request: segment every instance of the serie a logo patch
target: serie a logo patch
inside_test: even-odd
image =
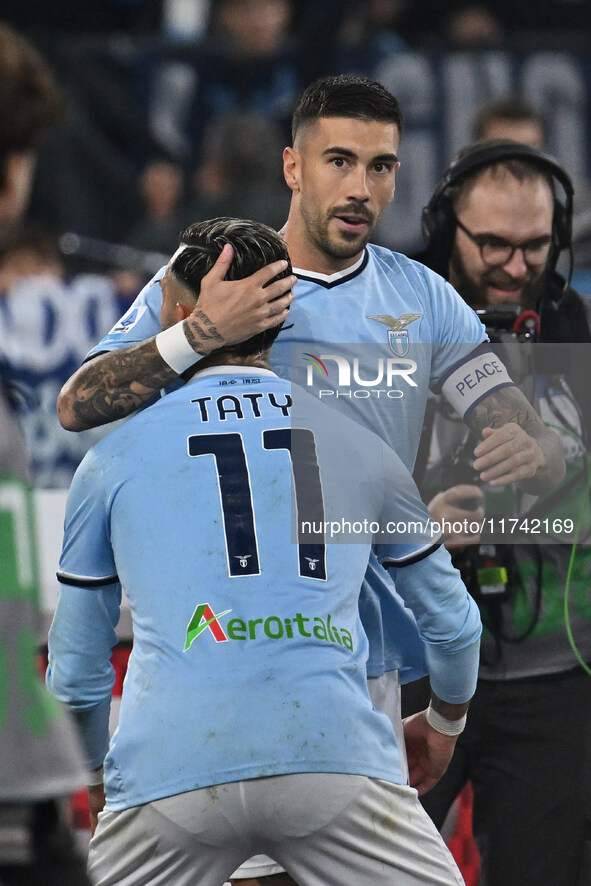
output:
[[[113,335],[125,333],[134,327],[141,318],[147,309],[147,306],[139,306],[135,307],[132,307],[112,328],[107,335]]]

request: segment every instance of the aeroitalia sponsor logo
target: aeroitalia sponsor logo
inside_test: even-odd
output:
[[[264,640],[279,640],[288,641],[301,638],[314,638],[327,642],[335,643],[353,651],[353,638],[349,630],[334,625],[332,615],[308,617],[300,612],[291,617],[269,616],[246,620],[239,618],[231,618],[223,627],[218,620],[230,614],[231,610],[224,610],[216,615],[208,602],[197,606],[187,628],[184,651],[188,650],[192,644],[201,634],[210,633],[216,643],[235,641]]]
[[[184,651],[188,650],[195,639],[208,628],[217,643],[222,642],[227,642],[228,638],[218,621],[218,619],[230,613],[232,610],[227,610],[215,615],[209,604],[200,604],[196,608],[187,629]]]

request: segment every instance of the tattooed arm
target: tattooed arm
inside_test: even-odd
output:
[[[524,395],[517,387],[505,387],[488,395],[477,405],[466,419],[466,423],[481,441],[474,450],[474,468],[480,472],[480,479],[498,487],[515,482],[525,493],[536,494],[550,491],[560,483],[565,473],[565,464],[560,441],[556,434],[546,427]]]
[[[155,395],[160,389],[178,378],[177,373],[168,366],[159,354],[154,337],[145,342],[101,354],[83,365],[65,384],[61,391],[57,402],[58,416],[63,427],[72,431],[79,431],[98,426],[129,415]]]
[[[231,281],[224,279],[233,256],[232,247],[226,244],[212,270],[202,279],[199,300],[192,314],[182,321],[186,338],[195,352],[195,362],[218,348],[242,341],[285,320],[293,297],[291,289],[297,280],[293,275],[265,285],[286,267],[286,261],[274,262],[247,278]],[[63,386],[57,401],[59,420],[66,430],[79,431],[98,426],[129,415],[154,396],[162,388],[178,378],[177,374],[161,357],[153,337],[144,342],[104,353],[82,365]],[[268,304],[276,299],[272,310]]]

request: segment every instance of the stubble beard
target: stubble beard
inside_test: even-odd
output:
[[[332,214],[323,220],[318,214],[309,213],[302,206],[301,210],[307,236],[317,250],[329,258],[338,261],[352,259],[364,249],[369,241],[375,227],[375,223],[370,223],[365,234],[361,236],[352,231],[343,231],[337,236],[331,236],[329,229],[329,224],[333,217]]]

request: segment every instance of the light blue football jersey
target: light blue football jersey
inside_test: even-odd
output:
[[[486,339],[486,331],[475,313],[446,281],[425,266],[382,247],[369,245],[356,265],[330,276],[294,269],[298,279],[289,317],[270,353],[276,373],[293,379],[331,406],[358,420],[392,446],[409,469],[413,469],[430,390],[438,390],[446,377]],[[424,653],[412,616],[392,594],[391,582],[377,562],[371,558],[360,604],[370,643],[367,676],[375,676],[398,668],[402,683],[426,674]],[[88,356],[142,341],[160,331],[161,294],[159,281],[165,269],[161,269],[141,292],[129,311]],[[340,384],[335,357],[350,366],[350,386]],[[367,385],[380,377],[380,365],[384,377],[376,384]],[[383,584],[389,589],[382,595]]]
[[[107,807],[115,810],[193,789],[243,779],[298,772],[356,773],[404,784],[399,752],[389,718],[373,709],[366,684],[367,638],[360,619],[358,597],[372,543],[380,560],[400,573],[405,599],[417,620],[444,698],[466,700],[475,688],[480,627],[478,613],[445,549],[434,544],[431,522],[407,469],[384,441],[269,371],[236,366],[211,368],[134,417],[92,448],[77,471],[68,500],[59,578],[63,585],[49,639],[48,683],[59,697],[79,710],[90,765],[99,765],[106,750],[112,672],[108,664],[123,586],[133,615],[134,643],[125,683],[118,726],[105,759]],[[313,515],[331,526],[344,516],[374,521],[371,531],[329,544],[326,532],[293,533],[303,515]],[[292,396],[308,419],[307,426],[292,426]],[[384,536],[379,527],[398,526]]]

